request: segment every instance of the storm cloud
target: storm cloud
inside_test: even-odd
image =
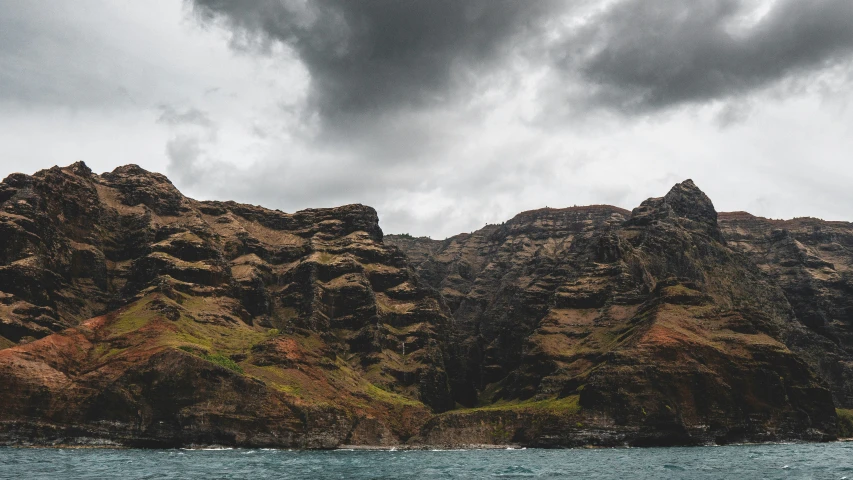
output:
[[[840,65],[848,67],[853,51],[853,2],[842,0],[751,2],[732,0],[699,0],[688,2],[665,0],[635,0],[619,2],[595,17],[578,31],[568,35],[563,54],[556,52],[556,64],[565,76],[579,74],[591,88],[589,102],[626,111],[660,109],[684,103],[704,102],[738,96],[782,82],[806,80],[813,77],[814,73]]]
[[[443,237],[505,220],[522,210],[604,202],[631,209],[646,197],[664,194],[673,183],[692,177],[723,210],[744,210],[771,217],[813,216],[853,220],[851,197],[853,134],[853,4],[848,0],[379,0],[151,0],[147,2],[0,0],[0,167],[6,173],[85,161],[98,172],[131,162],[167,174],[182,191],[196,198],[242,201],[287,211],[361,202],[377,208],[384,231]]]
[[[632,113],[730,98],[786,82],[796,83],[839,65],[849,67],[853,46],[853,4],[847,0],[798,1],[701,0],[686,2],[667,0],[625,0],[612,2],[477,0],[463,2],[451,0],[416,1],[382,0],[265,1],[193,0],[195,14],[204,22],[219,22],[233,31],[232,44],[235,48],[266,51],[277,42],[295,51],[311,73],[312,98],[323,118],[355,113],[376,116],[403,108],[426,108],[460,100],[456,94],[478,84],[479,77],[490,74],[523,75],[506,67],[514,60],[522,59],[530,69],[542,68],[548,70],[551,88],[543,90],[543,107],[577,111],[593,107]]]
[[[494,68],[521,45],[542,35],[549,16],[564,7],[564,3],[554,0],[523,2],[512,0],[434,0],[426,1],[375,0],[261,1],[195,0],[195,14],[204,22],[221,22],[233,31],[232,46],[239,49],[269,50],[271,43],[278,42],[294,50],[310,71],[313,91],[311,99],[325,117],[367,112],[380,113],[386,109],[423,106],[450,101],[455,90],[485,69]]]

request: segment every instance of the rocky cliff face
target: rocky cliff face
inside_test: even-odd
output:
[[[395,248],[384,245],[374,209],[359,205],[305,211],[289,214],[231,202],[199,202],[183,197],[165,177],[129,165],[98,177],[81,163],[67,168],[53,168],[30,176],[13,174],[0,185],[2,244],[0,333],[8,349],[0,350],[0,422],[0,435],[10,441],[97,436],[134,444],[212,443],[316,447],[329,447],[348,442],[373,443],[401,442],[433,413],[452,408],[443,356],[448,320],[439,298],[410,273],[404,256]]]
[[[754,216],[744,212],[720,214],[720,225],[731,247],[746,254],[773,283],[781,287],[798,321],[807,327],[811,335],[790,337],[788,344],[800,353],[831,386],[836,404],[844,408],[853,408],[853,224],[846,222],[833,222],[810,218],[800,218],[792,220],[772,220]]]
[[[433,439],[448,435],[472,435],[482,417],[503,419],[505,435],[532,444],[649,444],[721,442],[737,439],[818,438],[834,429],[834,412],[830,392],[799,355],[784,344],[789,338],[814,339],[797,320],[782,290],[743,254],[727,246],[711,201],[689,180],[674,187],[665,197],[649,199],[631,212],[604,206],[526,212],[501,225],[492,225],[470,235],[458,235],[442,242],[390,236],[385,240],[407,252],[420,277],[434,286],[446,298],[458,328],[448,361],[454,395],[463,404],[478,410],[475,416],[453,411],[428,424],[424,432]]]
[[[665,197],[648,200],[632,212],[607,206],[539,210],[522,213],[505,223],[441,241],[382,235],[374,209],[359,205],[286,213],[230,202],[200,202],[182,196],[165,177],[131,165],[97,176],[80,163],[27,175],[13,174],[0,183],[0,398],[0,441],[10,443],[106,440],[131,445],[221,444],[326,448],[342,445],[517,443],[536,446],[683,444],[748,440],[827,439],[836,435],[835,403],[845,405],[847,327],[846,274],[833,262],[839,281],[806,255],[777,273],[783,248],[757,227],[734,226],[724,214],[721,223],[711,202],[690,180],[674,187]],[[803,278],[826,277],[820,302],[802,292]],[[837,232],[822,240],[837,257],[848,244]]]

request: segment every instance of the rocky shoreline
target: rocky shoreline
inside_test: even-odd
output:
[[[328,451],[455,451],[480,450],[516,450],[539,449],[608,449],[631,448],[661,448],[659,447],[639,447],[627,445],[605,446],[587,445],[571,447],[530,447],[520,444],[461,444],[439,445],[418,445],[400,444],[396,445],[342,445],[329,449],[322,449]],[[77,442],[65,443],[6,443],[0,444],[0,448],[64,449],[134,449],[140,447],[134,447],[99,439],[81,439]],[[263,447],[237,447],[217,444],[197,445],[193,444],[179,447],[170,447],[185,450],[230,450],[253,449],[295,451],[315,451],[318,449],[310,449]],[[740,442],[725,444],[710,443],[690,446],[735,446],[787,444],[834,443],[846,443],[853,442],[853,438],[837,438],[839,439],[817,442],[811,441],[777,441],[755,442]]]
[[[539,436],[523,441],[490,442],[463,440],[465,432],[446,432],[442,435],[432,434],[432,438],[446,438],[438,441],[425,441],[429,434],[414,437],[405,443],[316,445],[270,443],[267,439],[248,437],[239,442],[228,441],[198,442],[178,439],[144,438],[117,435],[113,433],[91,431],[87,426],[59,428],[55,426],[42,425],[39,431],[30,431],[23,435],[24,429],[7,424],[1,425],[0,446],[9,447],[56,448],[189,448],[262,448],[312,450],[436,450],[484,449],[551,448],[626,448],[755,444],[794,443],[824,443],[834,441],[851,441],[851,438],[834,438],[819,432],[811,432],[811,436],[794,433],[787,436],[769,432],[751,438],[743,437],[725,438],[694,432],[692,437],[677,437],[652,431],[641,432],[635,428],[585,430],[581,432],[565,433],[558,437]]]

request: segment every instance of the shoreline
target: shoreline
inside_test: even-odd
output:
[[[217,445],[193,445],[182,447],[160,448],[149,448],[135,447],[118,444],[77,444],[69,443],[47,444],[14,444],[0,445],[0,449],[46,449],[69,450],[176,450],[209,451],[252,450],[300,452],[335,452],[356,451],[360,452],[381,451],[393,452],[398,451],[458,451],[481,450],[567,450],[676,448],[726,447],[741,446],[845,443],[853,442],[853,437],[823,442],[795,441],[765,442],[746,442],[726,444],[686,445],[676,445],[664,447],[638,447],[626,445],[618,446],[599,446],[559,447],[530,447],[519,444],[476,444],[442,445],[343,445],[334,448],[324,449],[267,447],[248,447]]]

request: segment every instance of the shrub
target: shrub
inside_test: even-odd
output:
[[[838,423],[838,434],[839,438],[853,438],[853,409],[837,409]]]
[[[212,354],[202,353],[200,356],[204,359],[212,363],[219,365],[223,367],[241,374],[243,374],[244,370],[238,364],[228,357],[220,354]]]
[[[230,358],[224,355],[216,353],[212,354],[206,352],[197,347],[193,346],[184,345],[177,347],[181,350],[197,356],[207,361],[223,367],[243,375],[244,370],[235,362]]]

